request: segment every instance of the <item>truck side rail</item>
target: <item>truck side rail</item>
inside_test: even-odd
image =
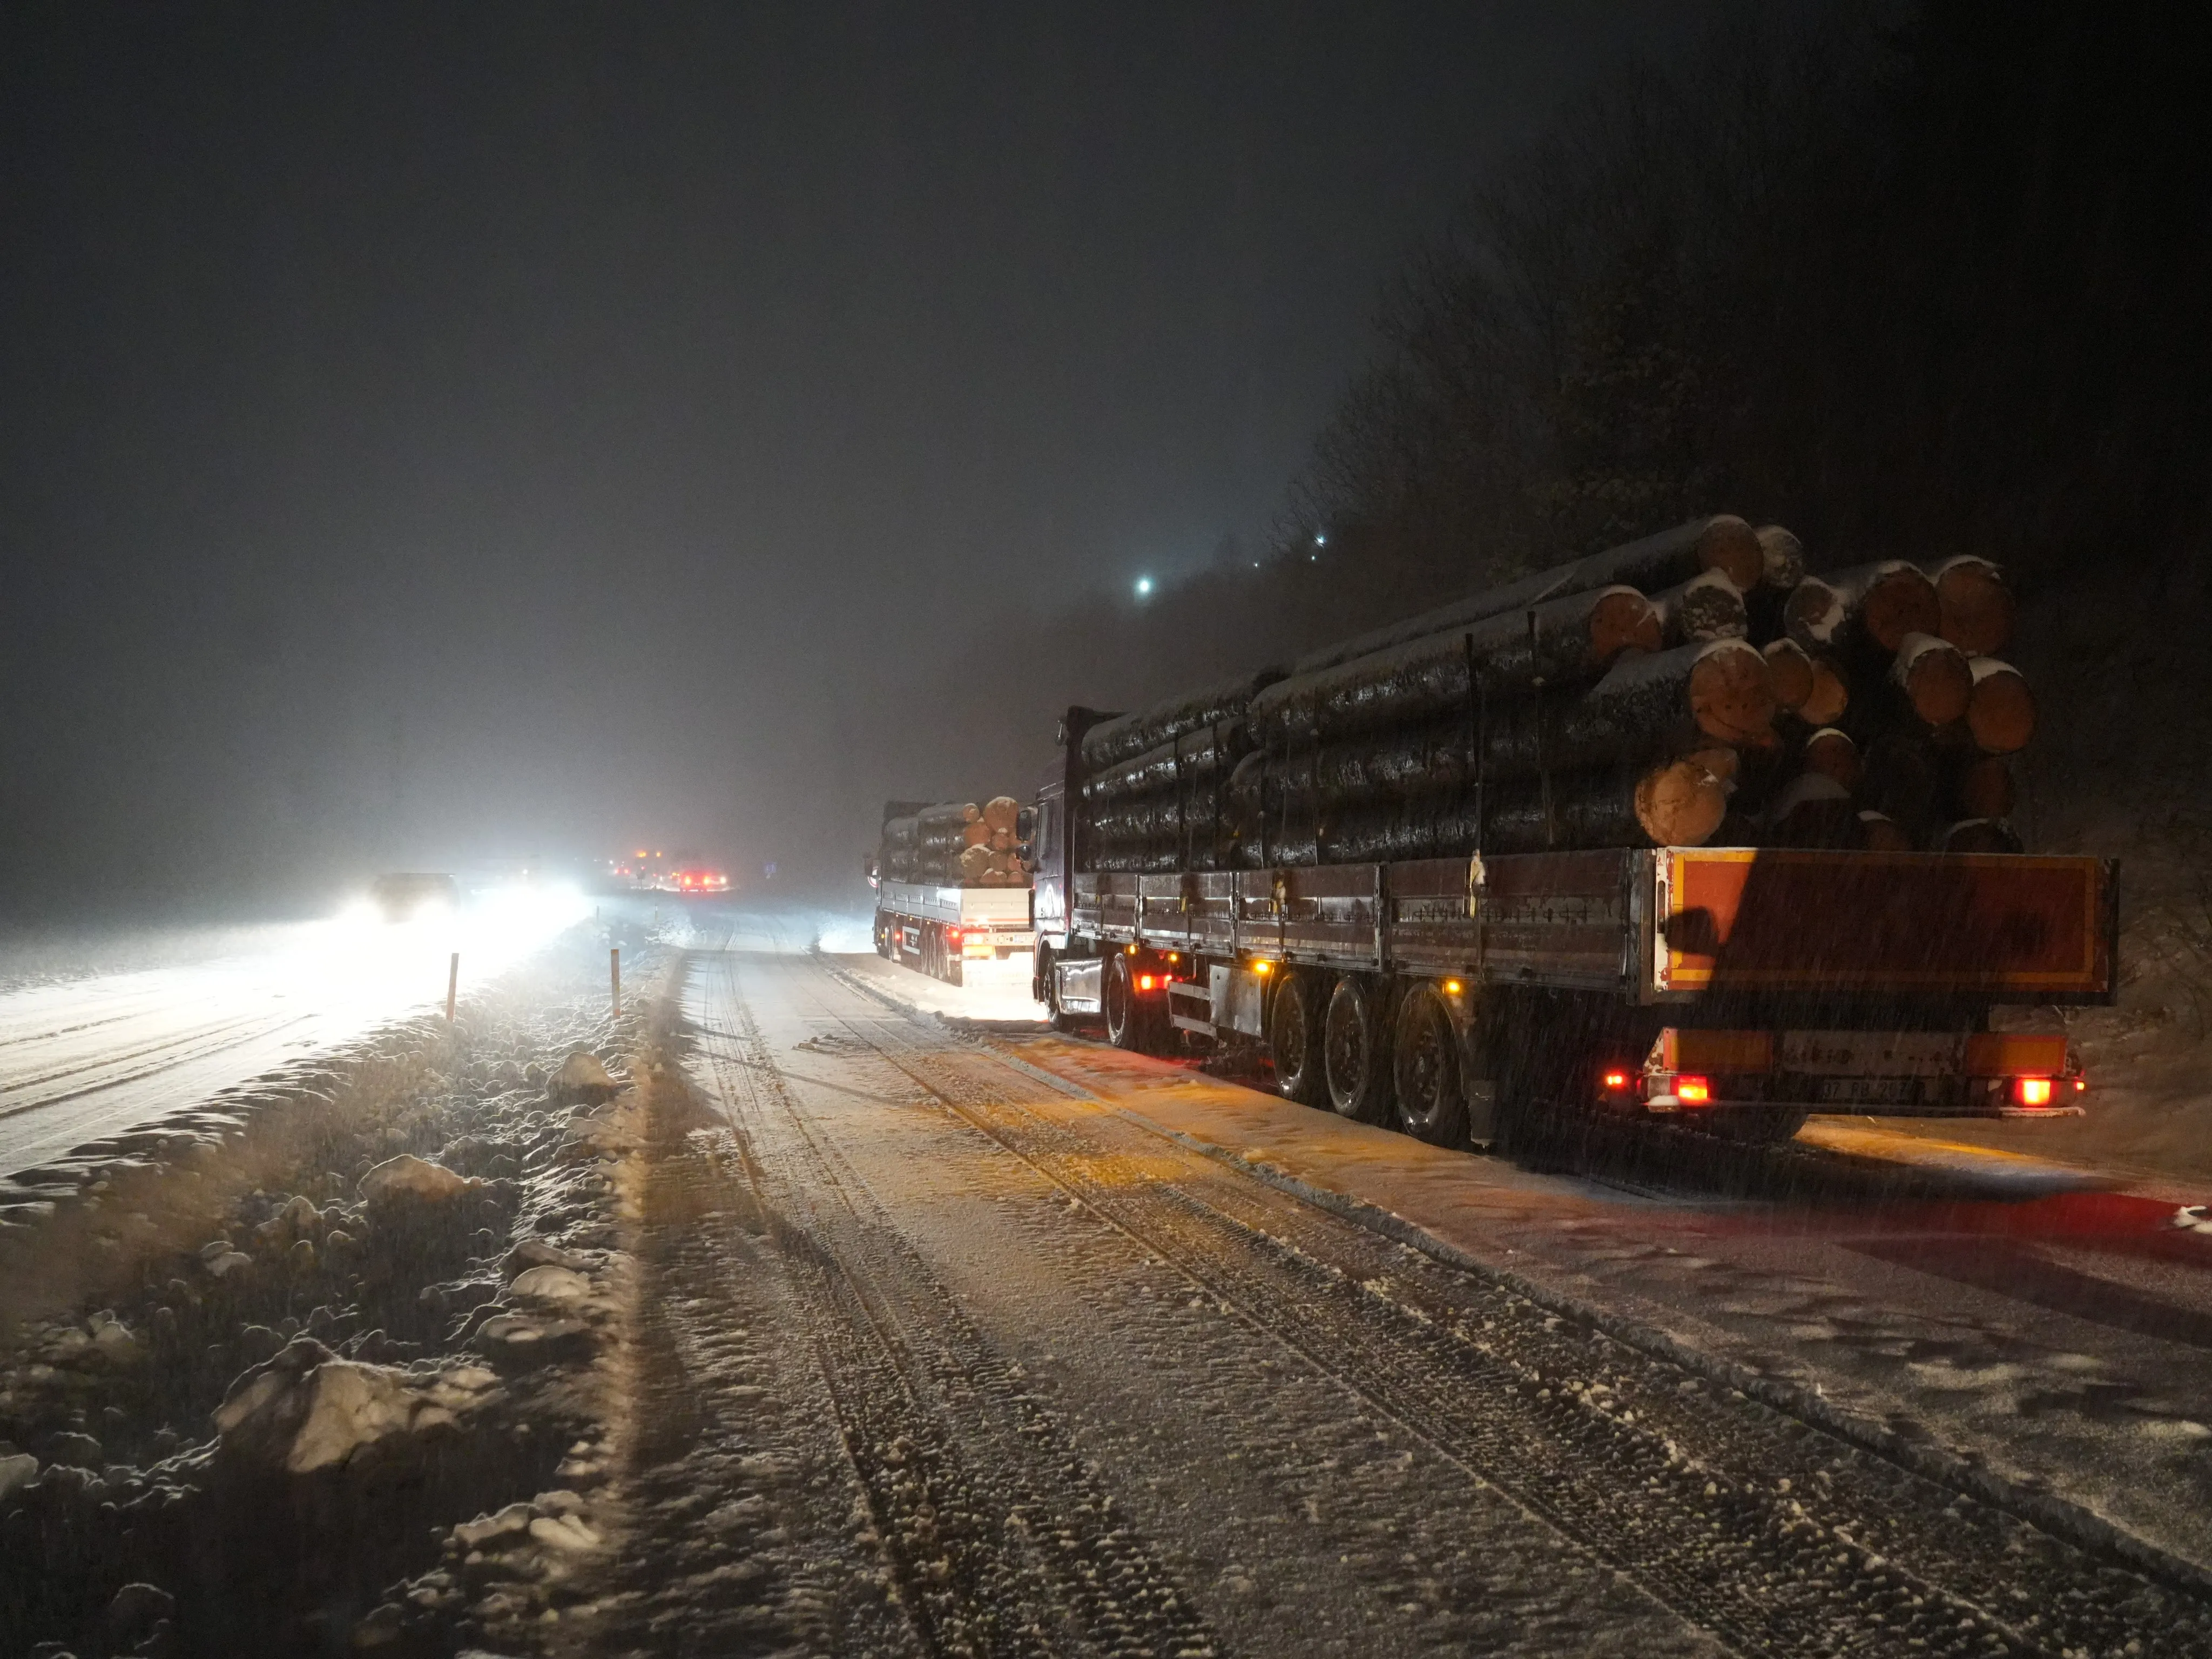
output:
[[[1102,941],[1212,956],[1258,955],[1349,970],[1462,973],[1493,981],[1618,993],[1638,1003],[1693,1001],[1717,991],[1782,995],[1881,993],[2045,1003],[2106,1002],[2115,989],[2118,870],[2112,861],[2077,856],[1663,848],[1163,874],[1078,872],[1071,878],[1071,931]]]

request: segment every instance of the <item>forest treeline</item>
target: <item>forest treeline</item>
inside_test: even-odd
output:
[[[2201,604],[2212,501],[2212,124],[2203,5],[2161,0],[1936,0],[1910,9],[1839,5],[1782,33],[1747,9],[1680,70],[1626,67],[1473,191],[1460,217],[1401,275],[1381,312],[1379,350],[1322,430],[1263,557],[1183,581],[1140,608],[1107,594],[1032,624],[1025,681],[1066,701],[1125,704],[1290,653],[1498,580],[1717,509],[1790,524],[1819,563],[1978,552],[2002,562],[2026,592],[2094,570],[2126,569],[2149,604]],[[1006,733],[1027,757],[1050,732]]]

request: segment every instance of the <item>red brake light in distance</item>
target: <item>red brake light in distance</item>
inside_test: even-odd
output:
[[[2014,1095],[2018,1103],[2025,1107],[2045,1107],[2051,1104],[2053,1096],[2053,1081],[2049,1077],[2020,1077],[2014,1080]]]
[[[1674,1092],[1678,1100],[1686,1104],[1705,1104],[1711,1103],[1711,1097],[1709,1079],[1704,1076],[1678,1075],[1674,1081]]]
[[[1628,1087],[1628,1077],[1626,1072],[1616,1070],[1607,1072],[1603,1077],[1603,1087],[1607,1091],[1623,1091]]]

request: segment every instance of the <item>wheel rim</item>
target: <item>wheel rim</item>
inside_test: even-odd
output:
[[[1442,1107],[1448,1059],[1441,1023],[1433,1009],[1425,1008],[1417,1018],[1413,1039],[1407,1050],[1401,1088],[1401,1107],[1408,1127],[1418,1130],[1433,1127]]]
[[[1109,1036],[1118,1043],[1127,1030],[1130,1019],[1130,999],[1126,974],[1116,966],[1109,968],[1104,994],[1105,1008]]]
[[[1373,1051],[1364,1007],[1354,997],[1332,997],[1324,1036],[1326,1073],[1333,1103],[1340,1113],[1359,1106],[1368,1091]]]

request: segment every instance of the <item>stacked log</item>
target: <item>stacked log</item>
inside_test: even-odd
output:
[[[2016,606],[1998,566],[1978,556],[1954,556],[1923,568],[1894,559],[1804,577],[1783,606],[1782,637],[1766,647],[1779,687],[1806,684],[1795,663],[1798,653],[1833,682],[1826,700],[1808,694],[1784,724],[1784,764],[1771,769],[1768,795],[1753,813],[1761,841],[1784,844],[1984,852],[2020,850],[2021,841],[2008,820],[2016,803],[2010,760],[2033,738],[2036,710],[2026,678],[1998,655],[2008,645]]]
[[[1150,872],[1448,854],[1472,851],[1706,841],[1726,818],[1739,747],[1772,748],[1779,706],[1767,657],[1749,641],[1758,605],[1775,616],[1802,571],[1802,550],[1788,532],[1720,514],[1532,576],[1301,658],[1288,675],[1273,672],[1110,720],[1081,734],[1076,817],[1079,866],[1091,869]],[[1812,696],[1820,665],[1801,649],[1793,659],[1796,702]]]
[[[1027,885],[1030,876],[1017,839],[1019,808],[1013,798],[1001,795],[981,805],[969,801],[925,805],[906,802],[888,802],[876,867],[881,878],[938,884],[995,887]]]
[[[1789,530],[1721,514],[1545,571],[1305,655],[1291,665],[1109,720],[1081,735],[1076,818],[1079,867],[1143,872],[1307,864],[1607,846],[1726,844],[1977,850],[2017,848],[2010,757],[2033,736],[2035,708],[2025,680],[2003,658],[2015,607],[1996,565],[1970,555],[1926,566],[1885,558],[1808,575],[1805,547]]]

